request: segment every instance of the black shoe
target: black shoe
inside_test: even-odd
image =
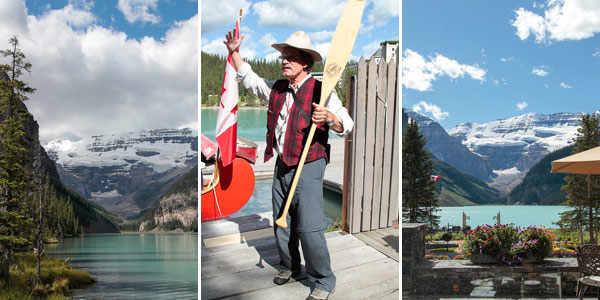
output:
[[[315,288],[311,293],[307,299],[308,300],[327,300],[330,295],[335,291],[335,289],[330,292],[329,292]]]

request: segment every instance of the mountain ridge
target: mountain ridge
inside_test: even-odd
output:
[[[50,154],[56,161],[58,171],[65,184],[122,218],[132,218],[140,216],[156,204],[171,183],[197,165],[198,149],[197,131],[187,128],[181,129],[161,129],[134,131],[111,134],[97,135],[74,142],[67,140],[57,140],[48,142],[45,146]]]

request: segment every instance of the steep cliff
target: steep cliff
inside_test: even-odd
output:
[[[139,231],[159,230],[160,231],[176,230],[197,231],[198,229],[197,225],[198,219],[198,167],[196,166],[177,181],[171,185],[160,201],[143,219],[139,227]]]
[[[60,179],[55,163],[51,160],[43,147],[39,143],[39,126],[30,113],[28,124],[26,128],[27,135],[31,141],[29,147],[31,158],[31,168],[37,164],[38,158],[41,158],[42,174],[47,174],[51,183],[55,188],[59,197],[69,198],[73,206],[74,213],[86,233],[100,233],[117,232],[119,231],[115,224],[110,221],[105,215],[109,215],[103,208],[92,203],[88,200],[75,192],[64,186]],[[0,73],[1,79],[9,79],[6,74]],[[0,121],[5,120],[7,116],[4,114],[0,114]],[[27,109],[25,103],[20,103],[24,109]]]

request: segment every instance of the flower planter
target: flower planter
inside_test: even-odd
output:
[[[472,254],[470,259],[472,263],[477,264],[492,264],[496,263],[496,261],[495,257],[487,254]]]
[[[529,254],[528,257],[520,259],[517,260],[521,263],[541,263],[543,262],[543,258],[538,258],[538,257],[531,254]]]

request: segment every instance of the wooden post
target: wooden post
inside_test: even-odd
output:
[[[361,57],[358,64],[357,73],[357,82],[354,112],[353,118],[355,125],[353,136],[353,143],[354,165],[353,172],[354,180],[352,194],[352,199],[351,208],[352,214],[351,233],[357,233],[361,231],[361,218],[363,207],[364,178],[365,162],[365,145],[366,101],[366,94],[367,66],[363,56]]]
[[[391,206],[389,202],[394,201],[394,197],[391,196],[391,186],[399,183],[391,181],[392,170],[391,166],[392,162],[393,143],[397,143],[399,142],[394,140],[393,113],[395,105],[396,74],[396,64],[393,58],[392,60],[388,65],[386,98],[385,125],[385,140],[383,162],[382,193],[381,217],[379,227],[382,228],[388,227],[388,222],[392,215],[389,210]]]
[[[352,191],[354,187],[354,163],[355,159],[354,154],[354,142],[355,130],[345,137],[344,150],[344,166],[343,187],[342,210],[342,218],[341,225],[345,231],[350,232],[350,225],[352,222],[352,211],[348,212],[350,206],[347,204],[353,202],[353,195]],[[352,76],[349,80],[346,96],[346,107],[349,113],[355,116],[354,109],[355,109],[356,87],[356,76]],[[348,222],[348,216],[350,219]]]
[[[361,231],[371,231],[371,218],[373,194],[374,154],[375,146],[375,130],[376,108],[376,95],[377,65],[374,59],[370,59],[368,66],[367,89],[367,106],[366,110],[367,118],[365,142],[365,161],[364,184],[364,198],[363,202],[362,223]]]
[[[402,119],[399,113],[401,108],[401,98],[396,87],[394,98],[394,107],[393,111],[394,113],[393,138],[392,165],[390,197],[390,202],[388,226],[392,226],[393,222],[398,216],[399,219],[399,203],[400,199],[399,186],[400,188],[399,166],[401,162],[401,154],[399,146],[401,137],[400,136]],[[400,72],[398,68],[396,72]]]
[[[382,199],[381,195],[383,171],[383,148],[385,137],[385,128],[384,128],[386,100],[387,66],[386,62],[382,59],[379,63],[377,74],[376,94],[374,99],[376,107],[375,138],[375,147],[373,163],[374,168],[373,181],[373,193],[371,221],[371,230],[379,229],[379,225],[381,216]]]

